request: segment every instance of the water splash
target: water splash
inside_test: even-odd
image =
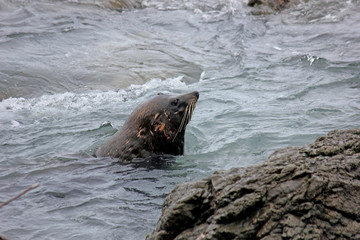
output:
[[[135,84],[131,85],[126,89],[120,89],[116,91],[112,90],[103,92],[101,91],[96,91],[84,93],[77,93],[69,92],[50,95],[44,95],[40,97],[27,99],[25,98],[8,98],[0,102],[0,112],[9,111],[15,112],[26,110],[37,114],[41,113],[54,114],[61,112],[88,112],[103,108],[104,105],[116,105],[120,102],[124,102],[147,96],[156,94],[158,91],[167,92],[179,92],[188,90],[188,86],[182,81],[182,76],[173,78],[169,78],[165,80],[157,79],[153,79],[142,85]]]

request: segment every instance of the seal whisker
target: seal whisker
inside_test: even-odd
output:
[[[191,101],[187,107],[185,109],[184,114],[182,118],[181,122],[178,129],[177,130],[173,139],[173,141],[175,140],[177,136],[190,121],[195,108],[196,102],[196,100],[192,101]]]
[[[189,109],[187,119],[187,123],[189,123],[192,117],[193,112],[195,107],[195,103],[193,100],[189,105]]]
[[[189,106],[187,106],[184,112],[184,116],[183,116],[181,124],[179,128],[179,132],[182,131],[182,130],[184,126],[185,125],[187,124],[187,120],[189,108]]]
[[[185,123],[187,124],[188,123],[188,119],[190,114],[190,107],[189,105],[186,109],[186,115],[184,116],[185,118]]]
[[[186,126],[187,122],[186,120],[188,115],[189,105],[188,105],[185,110],[180,124],[179,127],[176,132],[174,136],[173,141],[175,140],[179,132],[181,132],[185,124]]]
[[[187,109],[186,116],[186,124],[188,124],[189,120],[189,119],[191,116],[191,106],[189,105]]]
[[[194,105],[193,102],[190,102],[189,106],[188,117],[188,122],[190,122],[194,109]]]
[[[196,101],[192,101],[190,106],[191,106],[190,116],[189,117],[189,121],[188,121],[189,123],[192,117],[193,112],[194,112]]]

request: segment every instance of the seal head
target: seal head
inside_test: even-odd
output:
[[[106,143],[96,150],[95,156],[100,157],[104,157],[108,156],[114,158],[119,158],[124,161],[129,161],[135,158],[145,158],[160,155],[182,155],[184,151],[184,137],[186,127],[190,120],[199,96],[199,92],[194,92],[182,95],[174,95],[160,94],[145,102],[138,106],[131,114],[121,129],[116,132]]]

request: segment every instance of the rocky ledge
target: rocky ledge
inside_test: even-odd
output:
[[[148,239],[192,239],[196,240],[215,239],[360,239],[360,128],[350,130],[336,130],[331,132],[326,136],[318,138],[315,143],[302,147],[290,147],[274,152],[264,164],[245,168],[235,168],[225,171],[218,171],[208,178],[200,181],[178,185],[165,199],[162,214],[153,233]]]

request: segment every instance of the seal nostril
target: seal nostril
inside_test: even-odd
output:
[[[199,92],[195,91],[194,94],[198,100],[199,97]]]

